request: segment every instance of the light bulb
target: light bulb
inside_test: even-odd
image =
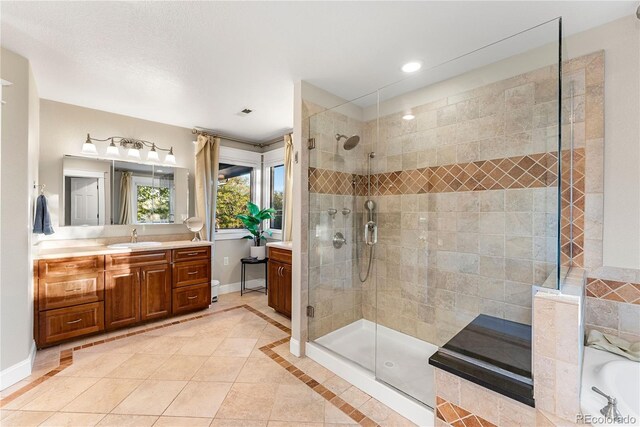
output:
[[[414,62],[409,62],[403,65],[402,67],[402,71],[406,73],[412,73],[418,71],[422,66],[421,62],[417,62],[413,61]]]
[[[403,119],[407,121],[413,120],[416,117],[413,114],[409,113],[408,113],[404,115],[403,114],[402,119]]]
[[[89,134],[87,134],[87,138],[85,142],[82,147],[82,153],[94,155],[97,154],[97,149],[95,145],[92,142]]]
[[[127,155],[130,157],[138,159],[140,159],[140,153],[138,149],[136,148],[129,148]]]
[[[176,164],[176,159],[173,153],[173,149],[172,146],[169,152],[165,158],[165,162],[169,164]]]
[[[154,144],[151,149],[148,153],[147,158],[147,160],[154,161],[158,161],[159,159],[158,152],[156,151],[155,144]]]
[[[82,153],[86,154],[90,154],[93,155],[97,154],[97,149],[95,145],[92,142],[88,141],[84,143],[82,147]]]
[[[112,156],[118,156],[119,154],[119,150],[117,146],[115,144],[112,138],[111,141],[111,142],[107,148],[107,152],[106,150],[107,155]]]

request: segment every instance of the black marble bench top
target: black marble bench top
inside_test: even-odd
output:
[[[532,374],[531,367],[532,360],[531,345],[531,326],[485,315],[479,315],[433,355],[428,359],[431,365],[530,406],[534,407]]]

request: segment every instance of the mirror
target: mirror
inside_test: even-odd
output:
[[[168,224],[181,223],[189,217],[192,210],[189,198],[189,169],[116,160],[108,160],[69,156],[63,158],[63,197],[60,216],[62,226],[80,226],[140,224]]]
[[[202,219],[197,217],[192,217],[185,220],[184,223],[189,230],[194,233],[194,237],[193,237],[192,241],[201,241],[200,232],[203,229],[204,223]]]

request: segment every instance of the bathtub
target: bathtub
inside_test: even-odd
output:
[[[594,425],[623,426],[640,426],[640,363],[625,358],[608,352],[585,346],[582,375],[581,396],[581,408],[583,415],[589,417],[584,420]],[[607,403],[607,399],[592,391],[592,385],[598,388],[603,392],[616,398],[618,408],[623,418],[617,422],[607,419],[599,412]]]

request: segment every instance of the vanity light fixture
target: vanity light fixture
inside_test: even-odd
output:
[[[107,152],[106,150],[107,155],[112,156],[118,156],[119,154],[119,150],[117,146],[115,144],[113,140],[113,138],[111,138],[111,141],[108,147],[107,148]]]
[[[169,152],[165,158],[165,163],[176,165],[176,159],[173,153],[173,149],[171,146],[171,148],[169,151]]]
[[[87,133],[87,138],[82,147],[82,153],[92,155],[97,155],[98,151],[94,142],[110,142],[105,153],[111,157],[117,157],[120,155],[119,146],[126,150],[126,156],[138,160],[142,159],[140,151],[146,148],[150,148],[146,159],[153,162],[160,162],[158,150],[168,152],[164,160],[164,163],[175,165],[176,159],[173,153],[173,147],[167,149],[157,146],[155,143],[143,140],[115,136],[104,139],[93,138]]]
[[[422,66],[421,62],[413,61],[405,64],[401,68],[403,72],[408,73],[412,73],[418,71]]]
[[[147,159],[151,161],[159,161],[159,158],[157,150],[156,152],[155,144],[153,144],[151,149],[147,155]]]
[[[95,145],[93,144],[92,140],[89,135],[90,134],[87,134],[87,138],[82,147],[82,153],[94,155],[97,154],[97,149]]]

